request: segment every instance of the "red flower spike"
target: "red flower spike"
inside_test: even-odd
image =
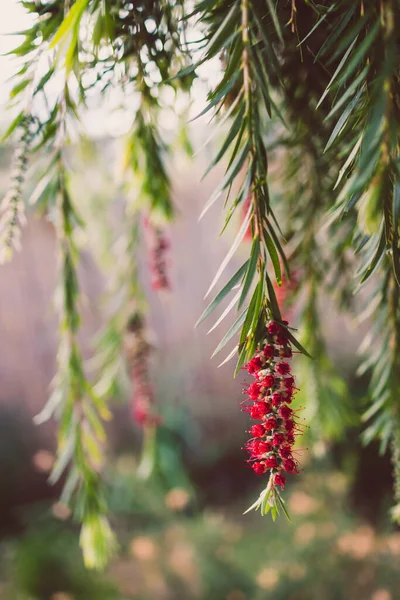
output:
[[[253,437],[244,448],[250,453],[253,470],[259,475],[271,470],[270,486],[278,486],[283,489],[286,481],[284,472],[292,474],[298,473],[297,461],[293,457],[293,445],[299,428],[295,414],[289,405],[296,390],[294,377],[290,374],[291,370],[290,363],[282,359],[291,359],[292,351],[286,330],[276,322],[272,321],[267,324],[264,341],[264,345],[258,347],[255,356],[247,363],[247,369],[250,374],[254,375],[256,380],[248,386],[245,391],[248,397],[245,402],[250,402],[244,410],[254,419],[259,419],[261,423],[253,425],[248,431]]]

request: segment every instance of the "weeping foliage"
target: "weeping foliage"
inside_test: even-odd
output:
[[[399,237],[400,191],[399,135],[400,116],[398,0],[313,1],[287,0],[204,0],[195,6],[182,0],[127,2],[123,0],[34,0],[21,2],[33,16],[32,25],[13,54],[22,60],[10,98],[17,114],[4,137],[19,136],[12,187],[0,210],[0,238],[4,260],[18,243],[23,214],[22,187],[29,157],[34,161],[37,186],[32,198],[36,205],[53,216],[58,238],[60,261],[60,339],[59,368],[51,398],[40,419],[56,414],[60,420],[60,445],[54,480],[68,468],[67,495],[77,507],[77,516],[83,524],[82,542],[89,566],[102,566],[112,546],[100,476],[104,419],[108,415],[106,403],[115,388],[125,328],[132,314],[146,314],[146,303],[134,257],[141,235],[139,212],[144,212],[157,225],[174,218],[166,158],[172,147],[163,140],[160,112],[162,91],[168,87],[174,98],[190,92],[200,70],[219,61],[220,79],[209,91],[206,105],[199,118],[216,116],[223,134],[209,168],[222,164],[225,171],[213,195],[205,203],[203,214],[223,199],[227,225],[239,213],[243,218],[232,245],[208,288],[209,303],[198,323],[208,318],[225,299],[230,301],[218,324],[233,310],[238,315],[215,350],[216,355],[230,343],[233,348],[223,362],[237,356],[235,374],[261,347],[269,320],[278,323],[293,346],[303,355],[300,369],[310,413],[320,435],[339,436],[347,424],[356,420],[343,382],[326,353],[322,313],[317,309],[321,299],[331,296],[340,309],[357,313],[359,304],[353,293],[362,287],[366,308],[357,317],[373,315],[371,329],[361,349],[365,359],[360,369],[371,374],[369,407],[361,418],[365,421],[364,442],[380,438],[382,452],[392,445],[396,485],[396,503],[399,499],[399,416],[400,256]],[[105,101],[116,87],[130,112],[131,128],[125,139],[125,208],[126,214],[114,289],[124,287],[101,340],[102,378],[97,382],[88,381],[77,336],[79,328],[79,286],[76,272],[80,251],[75,240],[77,230],[85,227],[70,191],[68,146],[79,137],[88,99],[95,90]],[[284,323],[277,289],[295,273],[297,279],[292,301],[299,297],[300,335]],[[224,286],[220,285],[226,268],[250,230],[252,241],[247,259]],[[138,100],[131,110],[132,95]]]

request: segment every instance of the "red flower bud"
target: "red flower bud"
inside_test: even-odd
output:
[[[283,384],[285,388],[289,389],[293,387],[294,383],[294,378],[291,376],[290,376],[283,379]]]
[[[272,447],[272,445],[268,442],[267,442],[260,440],[261,441],[257,441],[257,451],[259,455],[262,454],[266,454],[266,453],[271,451]]]
[[[249,395],[252,400],[257,400],[260,394],[260,384],[257,382],[253,382],[247,389],[246,393]]]
[[[277,426],[277,422],[275,418],[273,417],[271,417],[267,419],[266,420],[264,424],[264,425],[267,430],[272,430],[276,428]]]
[[[286,405],[284,405],[279,408],[279,414],[282,418],[287,419],[292,415],[293,411]]]
[[[290,365],[286,362],[280,362],[282,363],[278,363],[275,368],[276,372],[282,375],[286,375],[286,374],[290,373]]]
[[[292,450],[290,445],[285,445],[281,447],[279,451],[280,456],[284,459],[291,458]]]
[[[268,406],[263,403],[257,403],[250,407],[249,411],[250,413],[251,418],[256,419],[260,419],[270,412]]]
[[[271,456],[266,459],[265,463],[267,467],[268,468],[272,469],[277,467],[277,459],[273,456]]]
[[[254,462],[251,466],[256,474],[264,474],[266,471],[266,465],[262,462]]]
[[[285,439],[285,438],[284,434],[280,433],[275,433],[272,440],[272,444],[275,446],[279,446],[284,443]]]
[[[283,460],[283,467],[286,472],[293,474],[298,473],[298,470],[296,464],[294,460],[290,458]]]
[[[282,356],[286,358],[290,358],[294,355],[293,354],[292,350],[290,346],[286,346],[283,350],[282,352]]]
[[[286,431],[290,432],[294,430],[295,426],[295,424],[293,420],[291,419],[287,419],[285,423],[285,427]]]
[[[253,374],[255,373],[262,368],[262,363],[261,358],[257,356],[253,358],[248,362],[247,367],[249,374]]]
[[[286,441],[289,443],[287,444],[293,445],[295,441],[295,437],[293,432],[287,432],[286,437]]]
[[[281,327],[276,323],[272,321],[272,322],[269,323],[268,328],[268,333],[271,335],[276,335],[281,329]]]
[[[271,396],[271,401],[273,405],[274,406],[278,406],[282,403],[283,399],[283,395],[277,392],[274,392]]]
[[[275,382],[275,378],[271,375],[267,375],[261,382],[263,387],[269,388],[273,386]]]
[[[270,345],[264,346],[263,353],[266,358],[270,358],[274,357],[275,353],[275,349],[274,346]]]
[[[260,424],[256,424],[252,426],[251,430],[250,430],[252,435],[255,437],[263,437],[265,433],[265,431],[264,427]]]
[[[284,475],[277,473],[274,476],[274,484],[281,487],[283,491],[286,481],[286,479]]]
[[[287,337],[287,333],[283,330],[276,336],[276,340],[278,344],[282,346],[286,345],[288,339]]]

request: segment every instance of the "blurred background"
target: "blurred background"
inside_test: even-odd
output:
[[[330,311],[324,310],[326,340],[335,369],[345,382],[340,398],[349,416],[347,428],[326,439],[314,425],[309,410],[304,411],[305,435],[299,442],[302,472],[290,481],[285,492],[291,519],[274,522],[257,514],[242,514],[260,493],[263,484],[246,465],[243,449],[249,419],[239,410],[245,376],[232,380],[233,363],[217,368],[219,361],[208,359],[227,327],[226,321],[208,336],[207,326],[193,327],[205,307],[204,294],[229,245],[238,223],[222,238],[217,238],[222,225],[220,207],[214,207],[200,223],[197,219],[205,202],[218,181],[218,171],[201,182],[208,158],[206,149],[191,160],[179,155],[170,166],[178,215],[170,230],[169,269],[172,292],[158,294],[151,290],[147,277],[145,247],[140,260],[150,303],[149,335],[152,346],[151,374],[163,423],[159,431],[156,471],[150,481],[142,479],[137,472],[142,434],[132,420],[128,385],[112,405],[113,419],[109,426],[109,454],[106,475],[112,523],[120,540],[120,552],[103,575],[85,570],[78,542],[79,528],[71,521],[69,509],[57,500],[60,490],[46,482],[54,461],[55,424],[35,426],[32,419],[44,405],[55,368],[57,344],[57,324],[52,301],[56,278],[55,238],[52,225],[43,217],[30,215],[22,237],[23,249],[0,272],[0,599],[11,600],[264,600],[393,600],[400,597],[400,532],[395,529],[389,518],[392,482],[390,461],[372,445],[360,451],[359,436],[362,428],[356,417],[363,409],[369,378],[357,375],[357,350],[364,333]],[[85,252],[79,269],[85,298],[83,313],[83,341],[88,357],[92,354],[94,335],[103,322],[102,290],[105,284],[92,256]],[[24,10],[15,0],[3,0],[0,43],[1,101],[0,125],[4,129],[9,116],[6,112],[7,81],[16,66],[6,54],[16,41],[4,35],[24,28]],[[113,189],[111,174],[97,164],[75,180],[84,216]],[[96,143],[106,163],[118,152],[112,136],[119,119],[111,115],[100,128],[104,115],[94,110],[88,128],[98,133]],[[0,193],[6,193],[12,147],[0,147]],[[191,131],[200,148],[204,133],[200,123]],[[249,249],[245,247],[225,276],[233,274]],[[305,392],[297,400],[301,407],[310,400]],[[302,371],[305,358],[300,357],[294,367]]]

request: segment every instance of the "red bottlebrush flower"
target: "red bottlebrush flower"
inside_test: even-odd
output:
[[[285,442],[285,435],[282,433],[277,433],[273,435],[272,442],[273,446],[279,446]]]
[[[261,382],[263,387],[269,388],[273,386],[275,382],[275,378],[271,375],[267,375]]]
[[[271,396],[271,401],[273,405],[274,406],[278,406],[282,403],[283,399],[283,395],[278,392],[274,392]]]
[[[247,389],[246,393],[249,395],[252,400],[257,400],[260,394],[260,383],[256,382],[253,382]]]
[[[291,419],[287,419],[285,423],[285,427],[286,431],[290,432],[294,430],[295,426],[295,424],[293,420]]]
[[[263,353],[266,358],[270,358],[274,357],[275,353],[275,349],[274,346],[270,345],[264,346]]]
[[[291,474],[299,473],[298,472],[297,466],[294,460],[290,458],[283,460],[283,467],[285,471]]]
[[[289,405],[296,390],[294,377],[290,374],[291,370],[290,364],[283,358],[290,359],[293,354],[286,330],[280,325],[274,321],[270,321],[267,325],[264,341],[264,345],[258,347],[255,355],[247,364],[248,371],[255,376],[255,381],[246,388],[249,404],[244,410],[249,413],[252,418],[258,419],[262,422],[252,426],[249,431],[253,437],[246,446],[246,450],[250,453],[253,471],[260,474],[272,469],[270,485],[284,488],[286,480],[282,472],[293,473],[298,473],[298,467],[292,453],[292,447],[295,441],[297,422],[295,414]],[[280,349],[276,349],[278,344],[282,345]],[[288,322],[283,322],[285,327]]]
[[[277,473],[274,476],[274,484],[281,487],[283,491],[286,481],[286,479],[284,475]]]
[[[267,458],[265,462],[267,468],[272,469],[276,468],[278,466],[277,459],[274,457],[276,456],[271,456]]]
[[[257,356],[253,358],[248,362],[247,366],[247,370],[249,374],[253,374],[260,370],[262,367],[262,363],[261,358]]]
[[[289,389],[293,387],[294,385],[294,378],[291,376],[290,376],[283,379],[283,384],[285,388]]]
[[[284,445],[279,449],[279,453],[282,458],[285,459],[291,458],[292,453],[292,449],[290,445]]]
[[[256,424],[252,426],[250,431],[253,436],[256,437],[263,437],[265,433],[265,431],[264,427],[260,424]]]
[[[251,464],[252,468],[256,474],[263,474],[265,473],[267,468],[265,463],[261,462],[255,462],[252,465]]]
[[[293,411],[286,405],[284,405],[279,408],[279,414],[282,418],[287,419],[292,415]]]
[[[265,421],[264,425],[267,430],[274,430],[277,426],[277,421],[274,417],[270,417]]]
[[[280,362],[282,363],[278,363],[275,368],[276,372],[282,375],[286,375],[286,374],[290,373],[290,365],[286,362]]]
[[[269,323],[268,328],[268,333],[271,335],[275,335],[279,333],[281,329],[281,328],[278,324],[273,321]]]

